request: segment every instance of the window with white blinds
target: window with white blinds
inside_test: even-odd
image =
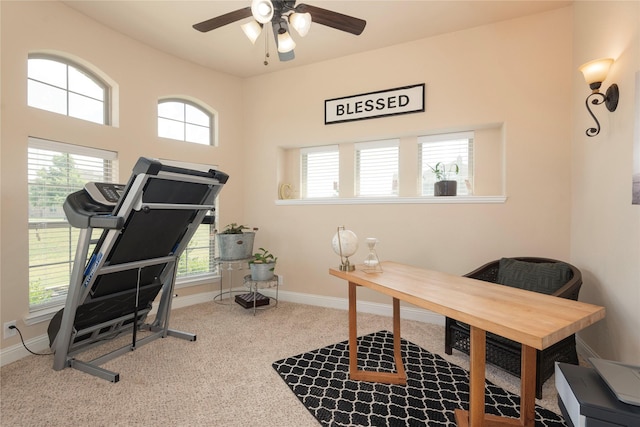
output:
[[[399,139],[393,139],[391,140],[385,140],[359,143],[355,144],[356,169],[355,173],[356,183],[356,196],[361,197],[381,197],[398,196]]]
[[[423,136],[418,137],[420,170],[421,174],[421,195],[426,196],[433,196],[436,177],[432,169],[439,163],[449,172],[448,179],[457,181],[457,195],[472,195],[473,173],[473,146],[474,132],[462,132],[457,133]],[[458,165],[459,172],[455,174],[455,165]]]
[[[330,146],[313,147],[301,149],[301,198],[316,198],[339,197],[339,150],[337,145]]]
[[[29,306],[31,311],[64,303],[69,283],[79,231],[68,224],[63,209],[63,204],[67,195],[83,188],[84,184],[89,181],[104,182],[113,182],[117,174],[117,156],[115,152],[84,147],[29,137],[28,150],[28,193],[29,207],[28,211],[29,267]]]

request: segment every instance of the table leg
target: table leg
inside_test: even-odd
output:
[[[535,426],[535,398],[536,376],[536,349],[532,347],[522,344],[521,357],[521,388],[520,411],[520,421],[522,426],[531,427]]]
[[[484,386],[485,382],[486,354],[486,331],[471,325],[470,330],[470,382],[469,411],[459,409],[455,411],[456,422],[459,427],[478,426],[490,427],[499,426],[512,426],[535,427],[535,387],[536,365],[536,349],[522,344],[520,419],[508,418],[484,414],[485,400]]]
[[[349,282],[349,369],[352,379],[354,374],[357,376],[357,320],[356,293],[357,286],[355,283]]]
[[[485,395],[484,391],[485,381],[486,355],[486,333],[484,330],[471,326],[470,370],[470,390],[469,415],[471,426],[478,426],[482,425],[484,418]]]
[[[400,307],[398,298],[393,299],[394,360],[396,367],[396,372],[381,372],[358,370],[357,361],[357,318],[356,295],[357,284],[349,281],[349,375],[351,379],[360,381],[379,382],[390,384],[406,384],[406,376],[402,360],[401,353],[400,316]]]
[[[486,332],[483,330],[471,325],[470,330],[470,367],[469,400],[469,411],[459,410],[455,411],[456,422],[458,426],[470,426],[474,427],[483,425],[485,420],[484,405],[485,407],[485,395],[484,391],[486,360]]]
[[[400,302],[398,298],[393,298],[393,322],[394,344],[394,359],[398,378],[404,379],[406,384],[406,376],[402,360],[401,349],[400,315]]]

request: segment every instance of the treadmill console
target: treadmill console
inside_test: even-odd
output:
[[[124,192],[125,188],[125,185],[120,184],[88,182],[84,188],[93,200],[101,204],[109,206],[115,206]]]

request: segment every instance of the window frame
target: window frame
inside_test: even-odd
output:
[[[418,152],[418,156],[417,154],[419,179],[418,194],[422,197],[434,197],[432,184],[436,181],[429,179],[425,180],[425,174],[429,174],[430,177],[434,175],[429,166],[435,167],[438,161],[427,163],[426,168],[424,163],[425,157],[424,150],[425,144],[434,143],[452,143],[463,140],[467,140],[466,145],[466,153],[467,161],[466,168],[462,165],[458,165],[461,170],[453,180],[457,181],[458,193],[459,196],[473,196],[474,168],[474,159],[473,150],[475,135],[475,131],[466,131],[460,132],[417,136]],[[425,187],[430,190],[425,193]],[[469,184],[470,189],[467,186],[467,181]],[[453,154],[447,154],[448,157]],[[450,161],[447,165],[451,165]],[[457,148],[453,147],[454,151]]]
[[[400,138],[393,138],[375,141],[359,142],[354,144],[354,193],[356,197],[382,197],[395,198],[399,197],[400,149]],[[395,148],[395,178],[392,177],[391,188],[391,193],[385,193],[363,194],[362,187],[363,180],[362,173],[362,164],[361,153],[364,151],[386,149],[389,148]],[[385,158],[385,163],[390,159]],[[370,183],[365,184],[370,185]]]
[[[157,135],[159,138],[163,138],[190,143],[202,146],[217,146],[216,135],[217,122],[216,120],[217,114],[209,109],[193,101],[184,98],[176,97],[167,98],[159,99],[157,105]],[[195,123],[187,122],[186,106],[191,106],[207,116],[209,121],[208,134],[209,142],[206,144],[195,141],[187,140],[187,125],[206,127]],[[170,117],[161,117],[159,111],[160,105],[165,103],[178,103],[183,104],[184,112],[184,120],[180,121]],[[160,119],[167,120],[183,124],[183,139],[180,139],[160,134]]]
[[[106,81],[86,67],[77,62],[65,57],[57,55],[40,53],[28,54],[27,65],[27,82],[31,81],[61,90],[64,90],[66,99],[65,114],[30,104],[27,97],[27,103],[30,107],[59,114],[93,123],[111,126],[111,110],[112,88]],[[30,76],[28,70],[28,62],[33,59],[47,60],[63,64],[66,68],[66,88],[60,87],[44,81],[38,80]],[[74,94],[97,101],[102,102],[103,108],[102,123],[69,114],[70,104],[69,98],[70,94]],[[102,89],[103,93],[103,100],[78,92],[69,89],[69,68],[72,68],[84,75]]]
[[[336,198],[340,196],[340,154],[339,145],[336,144],[330,145],[300,148],[300,184],[301,192],[300,197],[303,199],[328,198]],[[317,154],[320,153],[333,153],[337,154],[336,165],[331,164],[336,168],[336,177],[332,184],[334,195],[320,196],[321,195],[309,196],[308,193],[309,183],[308,156],[311,154]],[[328,171],[326,170],[322,170],[323,173]]]
[[[63,306],[65,302],[74,261],[77,238],[72,236],[77,233],[67,220],[65,215],[61,218],[54,216],[52,221],[33,221],[40,219],[45,220],[47,216],[33,216],[28,212],[28,277],[29,299],[29,312],[33,313],[53,307]],[[46,229],[66,229],[68,235],[66,244],[68,256],[64,262],[55,262],[59,265],[66,264],[68,273],[67,283],[55,285],[60,295],[52,298],[47,297],[47,301],[32,304],[32,297],[36,299],[36,292],[32,289],[40,278],[31,274],[37,267],[44,267],[50,264],[36,264],[37,257],[35,253],[37,249],[31,243],[32,229],[38,235],[38,228],[46,223]],[[50,152],[51,161],[53,166],[53,159],[59,155],[64,155],[90,157],[96,159],[102,159],[104,168],[96,170],[102,174],[101,182],[116,182],[118,174],[118,160],[117,153],[113,151],[87,147],[38,138],[29,137],[28,144],[27,166],[29,170],[34,170],[38,157],[43,155],[31,150]],[[28,176],[27,182],[29,197],[29,206],[31,206],[31,189],[34,184]],[[82,189],[81,188],[64,188],[65,194]],[[49,242],[50,246],[56,242]],[[45,247],[44,251],[51,251]],[[86,178],[84,182],[89,182]]]

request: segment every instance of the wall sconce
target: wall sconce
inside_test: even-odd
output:
[[[587,129],[586,135],[590,137],[598,135],[600,131],[600,124],[590,108],[589,103],[596,105],[600,105],[604,103],[607,109],[611,112],[615,111],[617,107],[619,96],[619,90],[617,84],[613,84],[607,89],[605,95],[599,92],[602,83],[606,78],[610,68],[614,61],[611,57],[588,62],[582,65],[579,69],[583,74],[586,82],[593,92],[586,98],[585,104],[588,111],[596,123],[596,128],[592,127]]]

